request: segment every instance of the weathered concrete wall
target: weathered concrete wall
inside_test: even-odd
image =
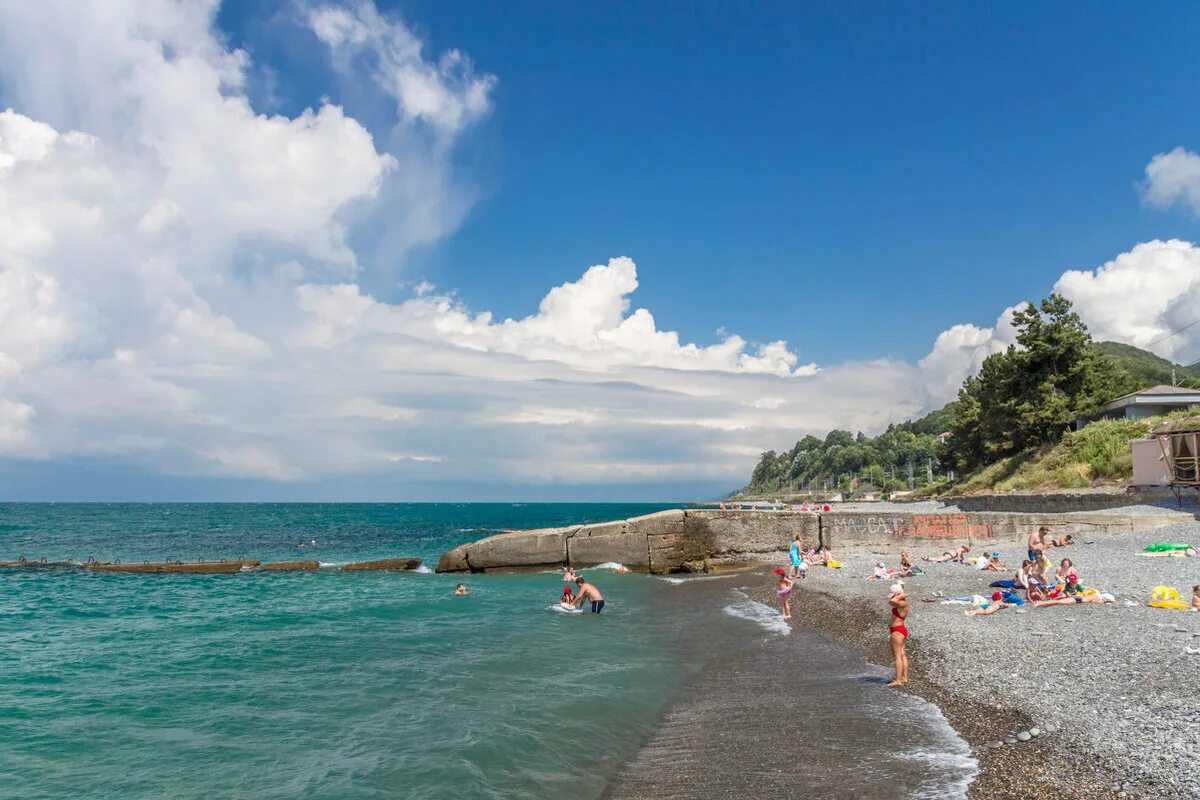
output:
[[[1056,513],[1103,510],[1159,500],[1173,499],[1173,495],[1167,490],[1151,490],[1134,494],[1103,492],[1071,492],[988,494],[945,498],[945,502],[953,504],[965,512]]]
[[[786,551],[795,535],[800,534],[806,547],[820,545],[834,549],[855,546],[891,546],[908,541],[934,545],[967,542],[1018,543],[1043,525],[1055,536],[1070,532],[1081,538],[1154,529],[1192,516],[1170,513],[1142,515],[1094,513],[1090,514],[934,513],[927,514],[857,511],[837,511],[823,514],[761,511],[675,510],[624,520],[565,528],[509,532],[454,548],[440,557],[438,572],[553,569],[567,565],[581,567],[616,561],[634,570],[660,573],[713,570],[729,564]]]
[[[833,512],[822,516],[822,536],[824,545],[832,548],[859,545],[881,545],[907,540],[952,543],[956,544],[974,541],[1020,542],[1040,527],[1046,527],[1053,538],[1070,532],[1079,537],[1120,534],[1148,530],[1187,519],[1191,516],[1166,511],[1160,514],[1078,513],[1071,514],[1041,513],[1020,514],[999,512],[918,514],[887,512]]]

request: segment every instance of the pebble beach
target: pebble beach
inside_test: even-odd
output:
[[[1011,572],[997,573],[956,564],[922,564],[926,575],[903,579],[912,604],[908,646],[913,678],[907,689],[938,705],[954,727],[969,741],[982,769],[970,792],[970,798],[1033,797],[1056,791],[1058,797],[1200,798],[1200,613],[1154,609],[1145,605],[1154,585],[1174,586],[1185,599],[1200,580],[1200,558],[1149,558],[1138,555],[1148,543],[1169,541],[1200,543],[1200,520],[1171,525],[1151,532],[1098,538],[1051,551],[1051,559],[1071,558],[1084,584],[1117,596],[1113,604],[1009,608],[987,617],[967,617],[963,606],[924,601],[927,597],[990,594],[989,582],[1012,576],[1024,555],[1016,544],[997,545]],[[900,547],[837,551],[843,569],[812,568],[793,595],[793,624],[865,648],[874,662],[889,665],[887,582],[865,580],[877,561],[897,567]],[[937,555],[937,544],[905,543],[912,556]],[[763,590],[763,602],[772,602],[773,591]]]

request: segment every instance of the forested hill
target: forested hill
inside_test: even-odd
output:
[[[1117,370],[1137,385],[1131,391],[1156,385],[1171,383],[1173,367],[1177,381],[1181,384],[1200,388],[1200,363],[1189,366],[1178,365],[1152,353],[1130,345],[1110,341],[1094,343],[1093,348],[1108,357],[1114,364]]]
[[[973,473],[993,461],[1013,454],[1013,446],[984,448],[981,460],[967,461],[937,442],[938,435],[962,426],[958,416],[959,402],[955,401],[921,418],[894,425],[876,437],[836,429],[822,436],[807,435],[788,450],[763,452],[745,491],[753,495],[795,491],[827,491],[871,488],[885,493],[906,488],[911,484],[918,489],[928,484],[930,477],[941,484],[953,473]],[[1096,361],[1096,373],[1102,377],[1090,398],[1081,398],[1064,409],[1063,421],[1076,412],[1139,389],[1171,382],[1173,366],[1179,384],[1200,387],[1200,366],[1183,367],[1139,348],[1115,342],[1094,343],[1084,340],[1080,342]],[[971,415],[980,415],[974,384],[970,380],[966,385]],[[996,361],[1017,358],[997,353]],[[1067,323],[1082,324],[1064,317]]]

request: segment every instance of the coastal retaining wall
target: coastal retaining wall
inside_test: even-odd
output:
[[[1159,514],[1079,513],[1016,513],[994,512],[964,513],[911,513],[846,511],[822,514],[822,544],[831,548],[848,546],[879,545],[908,540],[945,542],[951,544],[992,541],[1009,543],[1022,541],[1039,527],[1047,527],[1052,538],[1072,532],[1077,538],[1145,531],[1192,517],[1169,512]]]
[[[615,561],[633,570],[655,573],[704,572],[786,551],[796,534],[800,534],[806,547],[888,546],[907,541],[951,544],[980,542],[1017,543],[1043,525],[1055,536],[1071,532],[1081,538],[1148,530],[1192,517],[1166,512],[1159,514],[1077,514],[984,512],[978,513],[914,513],[847,511],[821,513],[781,511],[685,510],[679,509],[623,520],[562,528],[506,532],[454,548],[440,557],[437,572],[537,571],[567,566],[584,567]]]
[[[1127,493],[1099,492],[1067,492],[990,494],[972,495],[944,498],[945,502],[956,506],[965,512],[1058,513],[1084,511],[1096,511],[1161,500],[1175,500],[1168,489],[1149,489]]]

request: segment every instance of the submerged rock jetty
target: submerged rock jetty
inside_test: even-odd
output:
[[[583,567],[615,561],[632,570],[656,574],[717,571],[786,550],[797,533],[807,547],[823,548],[894,543],[907,540],[954,545],[962,543],[1018,542],[1043,525],[1054,535],[1067,532],[1086,537],[1142,532],[1193,517],[1157,508],[1150,514],[1120,510],[1080,513],[961,512],[955,509],[912,510],[883,506],[869,510],[835,510],[830,512],[675,509],[623,520],[557,528],[505,532],[456,547],[440,556],[437,572],[535,571],[566,566]]]
[[[90,559],[86,562],[34,560],[22,558],[15,561],[0,561],[0,569],[73,569],[100,572],[136,573],[147,574],[226,574],[250,571],[308,571],[321,569],[321,563],[315,560],[305,560],[262,563],[258,560],[240,558],[229,560],[183,562],[179,561],[146,562],[100,562]],[[338,565],[330,568],[346,571],[409,571],[417,569],[421,563],[420,558],[389,558],[378,560]]]

